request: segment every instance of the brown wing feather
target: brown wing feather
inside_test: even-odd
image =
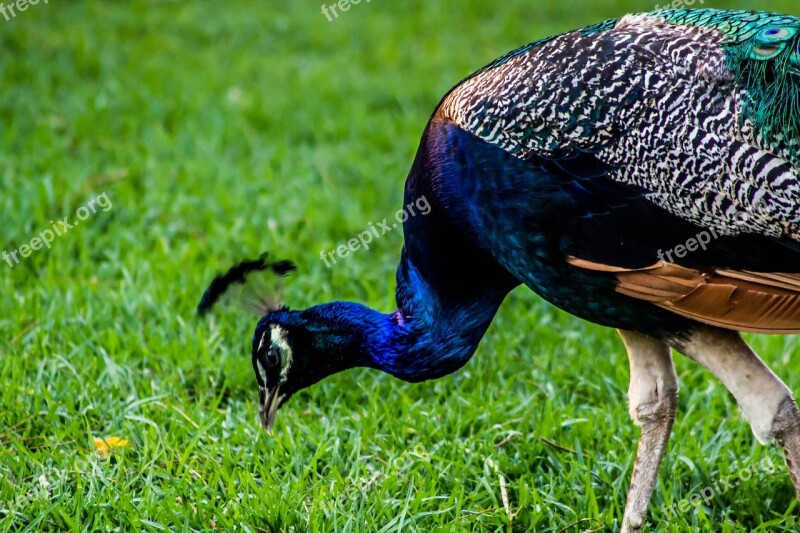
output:
[[[711,269],[705,272],[671,263],[660,262],[648,267],[637,269],[626,269],[570,257],[567,262],[575,267],[613,274],[618,279],[617,291],[622,294],[649,302],[682,316],[707,324],[727,329],[760,333],[791,334],[800,332],[800,274],[786,273],[762,273],[724,269]]]

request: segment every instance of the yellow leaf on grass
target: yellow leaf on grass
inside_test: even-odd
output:
[[[94,437],[93,440],[98,452],[101,456],[108,456],[113,451],[120,448],[130,447],[130,446],[127,440],[116,436],[110,436],[112,437],[100,438]]]

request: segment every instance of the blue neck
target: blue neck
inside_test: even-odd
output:
[[[313,307],[301,312],[309,323],[328,323],[326,336],[334,351],[348,353],[348,367],[362,366],[378,369],[406,381],[417,382],[440,377],[452,373],[461,367],[471,358],[507,292],[491,292],[471,301],[441,301],[414,269],[406,267],[398,272],[397,310],[389,314],[383,314],[360,304],[347,302],[334,302]]]

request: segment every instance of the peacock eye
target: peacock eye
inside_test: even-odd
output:
[[[754,46],[751,56],[752,59],[763,60],[773,59],[785,49],[785,44],[779,44],[775,45],[766,45]]]
[[[762,44],[766,44],[782,42],[790,39],[796,35],[798,31],[797,28],[791,27],[774,27],[763,30],[756,35],[756,41]]]
[[[280,356],[277,349],[271,347],[266,354],[265,362],[268,368],[273,368],[279,365],[280,361]]]

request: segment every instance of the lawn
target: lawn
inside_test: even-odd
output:
[[[284,299],[294,309],[336,299],[359,301],[389,312],[402,236],[397,231],[327,268],[319,253],[334,248],[401,207],[403,183],[426,120],[443,93],[467,74],[512,48],[547,35],[653,7],[654,2],[522,0],[362,2],[328,20],[318,2],[42,2],[6,20],[0,16],[2,149],[0,153],[0,249],[19,253],[0,268],[0,531],[528,531],[569,533],[616,530],[621,519],[638,433],[627,414],[627,358],[614,332],[563,314],[523,288],[510,295],[472,361],[462,370],[442,380],[410,385],[370,370],[349,371],[297,395],[279,414],[272,437],[258,428],[255,384],[248,355],[255,317],[231,308],[202,319],[193,310],[211,276],[235,262],[266,250],[296,262],[301,270],[285,282]],[[798,506],[778,448],[759,446],[723,386],[680,356],[676,360],[682,387],[678,419],[649,514],[650,531],[799,531]],[[800,390],[794,338],[751,337],[755,347],[796,392]],[[706,7],[765,8],[800,15],[797,0],[745,1],[707,0]],[[716,485],[713,497],[686,510],[679,502]],[[127,441],[106,457],[93,442],[113,437]]]

